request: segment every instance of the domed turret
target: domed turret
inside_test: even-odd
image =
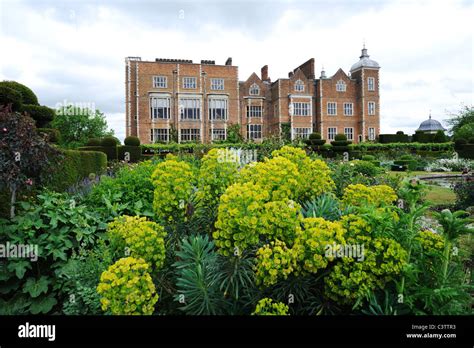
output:
[[[364,44],[361,56],[360,55],[360,60],[351,67],[350,72],[356,71],[357,70],[361,68],[380,68],[379,64],[375,61],[370,59]]]
[[[435,133],[439,130],[446,131],[446,129],[442,126],[440,122],[431,118],[431,114],[430,113],[429,119],[422,122],[419,127],[416,131],[420,131],[428,133]]]

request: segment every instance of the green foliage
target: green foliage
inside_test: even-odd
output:
[[[330,170],[326,163],[319,159],[310,159],[306,154],[304,150],[291,146],[283,146],[281,149],[272,151],[273,158],[283,157],[289,160],[293,163],[297,165],[299,171],[294,173],[294,177],[299,179],[298,185],[299,186],[295,193],[295,197],[300,201],[302,201],[316,197],[321,194],[329,192],[333,190],[335,185],[330,176]]]
[[[466,182],[456,183],[454,186],[454,191],[456,195],[456,209],[466,209],[469,207],[474,206],[474,182]]]
[[[316,273],[320,270],[326,268],[330,262],[334,261],[334,256],[326,254],[326,249],[328,245],[334,244],[335,249],[339,249],[343,243],[345,245],[344,231],[340,222],[331,222],[318,217],[319,218],[305,218],[303,222],[304,226],[303,230],[299,232],[293,249],[298,254],[298,260],[301,264],[302,272]]]
[[[458,134],[459,129],[468,124],[474,124],[474,106],[464,106],[456,113],[450,114],[451,118],[445,121],[451,126],[450,132],[454,134],[454,139],[462,137],[461,134]]]
[[[409,139],[408,135],[404,135],[402,131],[400,135],[398,131],[397,134],[380,134],[379,137],[379,142],[383,144],[390,143],[408,143]]]
[[[344,194],[342,200],[343,205],[348,206],[362,206],[371,205],[376,207],[380,207],[391,204],[397,199],[397,195],[392,188],[386,185],[378,185],[369,187],[359,184],[354,185],[350,185],[344,190]]]
[[[164,222],[169,223],[175,223],[188,220],[188,207],[191,201],[191,196],[193,192],[195,177],[190,165],[184,162],[172,159],[168,159],[158,164],[152,175],[153,183],[155,187],[153,206],[156,216]]]
[[[443,130],[438,130],[434,137],[433,141],[436,143],[445,143],[447,140],[447,138]]]
[[[327,296],[341,303],[353,304],[365,296],[372,291],[384,288],[387,282],[398,279],[407,261],[407,253],[401,246],[401,245],[392,239],[383,237],[378,237],[374,238],[355,228],[349,228],[345,243],[349,245],[364,245],[364,256],[362,260],[357,259],[353,257],[343,257],[339,262],[335,264],[328,276],[324,278],[325,284],[325,289]],[[344,224],[346,227],[350,220],[345,220]]]
[[[283,141],[287,143],[291,141],[291,124],[288,122],[284,122],[286,123],[281,123],[281,132],[280,137]]]
[[[45,127],[54,119],[55,115],[55,110],[50,108],[46,106],[23,104],[20,111],[27,113],[30,117],[34,119],[37,127],[42,128],[40,127]]]
[[[47,137],[47,141],[51,142],[52,143],[56,143],[58,142],[60,138],[60,134],[59,130],[50,128],[37,128],[37,132],[41,134],[41,133],[46,135]]]
[[[10,195],[10,217],[14,216],[15,203],[17,195],[21,190],[28,186],[33,186],[33,180],[42,183],[48,178],[49,174],[46,169],[60,157],[59,151],[47,143],[37,132],[32,119],[28,117],[23,116],[18,113],[12,113],[5,109],[0,109],[0,190],[8,190]]]
[[[98,214],[64,194],[46,192],[37,196],[37,204],[21,202],[22,212],[10,221],[1,221],[3,234],[0,238],[0,242],[5,245],[7,240],[10,244],[23,245],[37,245],[38,247],[30,259],[13,259],[0,262],[0,278],[2,282],[0,289],[3,301],[1,308],[10,314],[20,314],[55,313],[59,308],[55,305],[63,301],[61,290],[65,287],[60,275],[72,252],[81,246],[88,247],[94,244],[98,234],[105,229],[105,225]]]
[[[91,138],[100,138],[114,133],[112,131],[108,131],[105,116],[98,110],[93,111],[88,109],[81,109],[77,108],[72,105],[70,105],[56,111],[56,115],[51,124],[52,127],[58,129],[61,133],[62,137],[60,145],[64,147],[73,148],[84,145]]]
[[[97,175],[101,175],[106,169],[107,164],[106,157],[102,152],[90,151],[62,150],[63,159],[50,167],[52,174],[46,185],[49,188],[58,191],[64,191],[85,178],[89,177],[91,173]]]
[[[103,138],[102,137],[100,146],[109,147],[107,146],[113,147],[118,145],[116,138],[111,136],[107,136]]]
[[[272,315],[281,316],[288,315],[288,310],[289,310],[288,306],[283,303],[279,302],[273,302],[273,300],[268,298],[262,298],[258,303],[256,307],[254,312],[251,314],[256,315]]]
[[[7,107],[8,105],[12,105],[11,106],[12,111],[19,111],[21,110],[22,102],[22,96],[20,92],[9,87],[4,86],[0,84],[0,107]]]
[[[227,130],[227,137],[226,141],[229,143],[235,144],[243,142],[243,139],[240,130],[240,125],[238,124],[229,124]]]
[[[218,204],[220,197],[229,186],[235,182],[238,172],[239,167],[238,158],[230,151],[226,149],[212,149],[202,158],[197,181],[197,186],[198,190],[196,196],[198,203],[198,209],[206,210],[208,209],[213,210]]]
[[[319,217],[329,221],[336,221],[341,217],[342,213],[339,207],[339,202],[333,195],[329,194],[323,194],[312,200],[304,202],[302,212],[304,217]]]
[[[138,137],[134,136],[129,136],[124,139],[124,145],[133,146],[140,146],[140,141]]]
[[[119,216],[107,225],[107,234],[114,248],[129,254],[133,257],[145,260],[154,270],[159,269],[163,266],[165,255],[165,241],[166,233],[163,227],[154,222],[149,221],[144,217]]]
[[[266,287],[277,283],[278,280],[287,279],[290,274],[297,270],[298,266],[297,264],[298,256],[297,251],[287,247],[285,243],[277,239],[265,245],[258,250],[256,255],[255,276],[257,285],[262,285]]]
[[[322,138],[321,134],[319,133],[312,133],[309,135],[309,139],[312,140],[321,140]]]
[[[333,140],[338,141],[347,141],[347,136],[344,134],[336,134],[335,137],[335,139]]]
[[[222,314],[223,310],[224,298],[223,293],[220,291],[218,279],[219,275],[217,271],[218,267],[218,255],[214,250],[214,243],[209,240],[208,236],[191,236],[182,240],[181,249],[175,253],[180,258],[174,265],[177,271],[177,293],[174,298],[177,302],[182,303],[179,309],[190,315],[209,315]]]
[[[65,299],[62,310],[67,315],[98,315],[102,313],[100,300],[100,296],[96,290],[99,283],[101,274],[106,270],[109,265],[113,263],[112,256],[108,247],[101,239],[93,249],[87,250],[81,248],[78,252],[74,252],[72,256],[63,267],[60,277],[64,284],[62,291]]]
[[[88,146],[101,146],[101,139],[99,138],[90,138],[85,145]]]
[[[141,160],[142,151],[140,146],[139,146],[120,145],[122,146],[118,146],[118,160],[126,160],[129,162],[133,163],[137,162]],[[127,157],[126,159],[126,157],[127,152],[128,153]]]
[[[116,173],[115,178],[105,177],[96,185],[92,188],[91,192],[86,198],[87,204],[92,208],[111,218],[121,215],[130,215],[153,216],[153,205],[154,187],[151,176],[156,166],[150,161],[143,162],[123,167]]]
[[[0,83],[0,87],[10,88],[10,89],[14,90],[20,94],[21,98],[21,104],[26,104],[39,105],[38,103],[38,99],[37,97],[31,89],[24,85],[15,81],[3,81],[1,82]]]
[[[131,257],[127,257],[119,260],[102,273],[97,290],[101,297],[102,310],[107,311],[115,315],[153,315],[155,303],[159,300],[152,279],[148,271],[150,267],[143,259],[138,259]]]
[[[226,256],[233,254],[239,255],[249,247],[256,245],[259,240],[259,234],[254,232],[258,230],[260,219],[263,214],[263,205],[269,198],[269,193],[258,185],[247,183],[243,184],[237,183],[228,188],[221,197],[218,212],[218,218],[215,225],[216,230],[213,234],[216,244],[219,248],[219,252]]]

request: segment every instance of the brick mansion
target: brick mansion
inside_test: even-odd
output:
[[[292,139],[306,138],[313,132],[321,133],[323,139],[332,140],[336,134],[342,133],[355,143],[367,140],[374,140],[379,133],[380,127],[379,84],[379,64],[370,59],[365,46],[359,60],[351,68],[348,75],[340,68],[332,77],[327,77],[324,69],[318,78],[315,73],[315,62],[313,58],[289,72],[288,78],[280,78],[272,82],[269,76],[268,65],[262,66],[260,76],[253,72],[246,81],[239,81],[238,70],[230,58],[222,65],[218,65],[213,61],[203,60],[199,63],[194,63],[190,60],[172,59],[157,59],[153,61],[143,61],[138,57],[126,57],[125,81],[126,91],[126,135],[138,136],[142,143],[169,142],[173,133],[179,142],[195,141],[206,142],[226,139],[229,125],[239,124],[241,135],[246,139],[258,142],[267,137],[280,134],[285,126]]]

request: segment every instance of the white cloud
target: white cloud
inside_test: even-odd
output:
[[[287,73],[311,57],[315,57],[317,70],[324,64],[328,75],[332,75],[340,66],[346,73],[357,60],[364,37],[372,58],[381,64],[381,98],[382,132],[394,132],[400,129],[411,134],[427,116],[431,108],[433,117],[441,121],[447,117],[446,110],[456,111],[461,103],[474,104],[473,60],[474,54],[473,31],[470,25],[474,10],[473,3],[456,1],[397,1],[372,4],[366,1],[352,2],[329,1],[264,3],[256,13],[247,13],[253,4],[247,1],[238,6],[234,3],[188,3],[181,4],[147,1],[125,2],[118,6],[112,2],[95,3],[59,2],[42,0],[38,3],[3,1],[1,5],[1,22],[0,45],[9,49],[0,58],[0,79],[15,79],[31,87],[38,95],[41,102],[53,106],[59,101],[92,102],[106,114],[110,126],[121,136],[124,132],[124,56],[139,56],[150,61],[157,57],[215,60],[221,64],[230,56],[239,68],[240,79],[244,80],[254,71],[259,73],[261,66],[268,64],[271,79],[287,77]],[[185,9],[185,19],[179,19],[179,9]]]

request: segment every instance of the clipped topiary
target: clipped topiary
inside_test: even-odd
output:
[[[101,141],[101,146],[107,146],[112,147],[117,146],[119,142],[118,142],[116,138],[111,136],[106,136],[108,137],[104,137]]]
[[[11,104],[12,110],[12,111],[16,111],[20,110],[22,103],[22,98],[21,93],[9,87],[0,85],[0,106],[6,106]]]
[[[86,146],[101,146],[101,139],[99,138],[91,138],[87,141]]]
[[[321,140],[322,138],[321,134],[319,133],[312,133],[309,135],[309,139],[314,140]]]
[[[21,112],[26,112],[30,117],[34,119],[37,127],[43,127],[54,119],[55,114],[55,110],[46,106],[43,106],[31,104],[24,104],[21,108]]]
[[[399,135],[404,135],[404,132],[402,131],[397,131],[396,134]]]
[[[6,87],[16,91],[20,94],[21,98],[20,100],[21,104],[24,104],[39,105],[37,96],[35,94],[31,89],[24,85],[15,81],[4,81],[0,82],[0,87]]]
[[[344,134],[336,134],[335,137],[335,139],[333,140],[338,141],[347,141],[347,136]]]
[[[138,137],[134,136],[129,136],[124,139],[124,145],[131,146],[140,146],[140,141]]]

